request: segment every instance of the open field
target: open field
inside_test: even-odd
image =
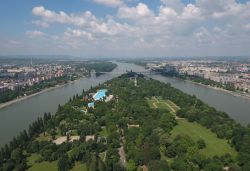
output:
[[[171,101],[169,100],[164,100],[160,98],[152,97],[154,98],[148,99],[147,98],[148,103],[151,108],[156,108],[165,109],[173,113],[176,113],[180,108],[175,104]]]
[[[180,107],[176,105],[176,104],[169,100],[167,100],[167,103],[170,107],[171,105],[171,107],[176,113],[179,109],[180,111]]]
[[[40,155],[38,154],[32,154],[28,159],[28,165],[32,166],[27,170],[30,171],[47,171],[45,170],[50,171],[57,171],[57,161],[49,162],[46,161],[45,163],[45,161],[40,163],[36,162],[40,157]]]
[[[44,161],[40,163],[36,162],[40,157],[40,155],[38,154],[32,154],[28,159],[28,165],[31,166],[28,170],[29,171],[55,171],[59,170],[57,168],[57,162],[59,161],[47,162],[48,161],[44,162]],[[87,171],[87,169],[86,165],[80,162],[76,162],[72,169],[69,171],[79,171],[79,170],[83,171]]]
[[[223,139],[218,139],[216,135],[206,128],[202,126],[197,123],[191,123],[184,119],[180,120],[178,120],[178,125],[174,127],[173,131],[172,132],[172,137],[176,137],[179,134],[184,134],[188,135],[195,141],[196,141],[200,138],[204,139],[204,140],[206,143],[206,148],[205,148],[199,151],[208,157],[212,157],[216,155],[221,156],[227,153],[228,153],[235,157],[237,152],[227,143],[227,140]]]
[[[195,141],[196,141],[200,138],[204,139],[206,143],[207,147],[201,150],[200,151],[200,152],[208,157],[212,157],[216,155],[221,156],[227,153],[231,154],[235,157],[237,152],[227,143],[227,140],[223,139],[218,139],[216,135],[206,128],[197,123],[193,123],[189,122],[185,119],[178,119],[178,125],[174,127],[173,131],[172,132],[172,137],[174,137],[178,135],[179,134],[184,134],[188,135]],[[147,100],[151,108],[156,108],[165,109],[169,111],[174,114],[180,109],[180,108],[171,101],[169,100],[165,100],[154,97],[152,98]]]

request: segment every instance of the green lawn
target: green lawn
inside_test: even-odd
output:
[[[175,104],[171,101],[169,100],[165,100],[153,97],[154,98],[148,99],[147,98],[148,105],[149,103],[150,108],[154,108],[154,109],[156,108],[165,109],[175,114],[180,108]]]
[[[156,107],[153,105],[154,101],[152,100],[147,99],[148,105],[149,103],[150,108],[154,109]]]
[[[76,162],[75,165],[70,171],[87,171],[87,169],[86,165],[80,162]]]
[[[216,155],[221,156],[227,153],[233,154],[231,155],[235,157],[237,152],[232,148],[230,146],[225,139],[218,139],[216,135],[206,128],[202,126],[197,123],[191,123],[184,119],[178,119],[178,125],[173,129],[172,133],[172,137],[174,137],[179,134],[186,134],[190,136],[194,141],[196,141],[200,138],[204,139],[206,143],[207,147],[204,149],[200,150],[201,153],[209,157],[212,157]],[[174,114],[180,109],[176,104],[169,100],[164,100],[157,98],[154,97],[150,99],[146,99],[151,108],[158,108],[165,109],[169,111]]]
[[[155,106],[152,104],[156,101],[155,100],[151,98],[152,99],[146,98],[147,103],[149,104],[150,108],[155,109]]]
[[[31,166],[28,170],[29,171],[55,171],[59,170],[57,168],[57,162],[59,161],[47,162],[43,162],[39,163],[35,161],[39,160],[40,156],[39,154],[33,154],[29,157],[28,158],[28,165]],[[87,169],[86,165],[80,162],[76,162],[74,166],[70,171],[87,171]]]
[[[41,157],[40,156],[39,154],[33,154],[29,157],[28,158],[28,165],[31,166],[28,170],[29,171],[57,171],[57,161],[49,162],[45,162],[37,163],[36,160],[37,160]]]
[[[202,126],[197,123],[191,123],[184,119],[180,120],[178,120],[178,125],[173,129],[172,134],[171,136],[174,137],[178,135],[179,134],[184,134],[188,135],[195,141],[196,141],[200,138],[204,139],[204,140],[206,143],[206,148],[205,148],[199,151],[208,157],[212,157],[216,155],[221,156],[227,153],[228,153],[235,157],[237,153],[227,142],[227,140],[217,138],[216,135],[206,128]]]
[[[38,160],[42,157],[38,154],[35,153],[33,154],[29,157],[28,158],[28,162],[27,160],[28,165],[30,165],[35,164],[37,160]]]
[[[165,109],[171,112],[175,112],[168,106],[170,105],[167,105],[166,101],[162,100],[160,101],[155,103],[158,107],[160,109]]]
[[[167,100],[167,104],[171,106],[171,108],[175,110],[176,113],[179,109],[180,111],[180,107],[176,105],[176,104],[169,100]]]

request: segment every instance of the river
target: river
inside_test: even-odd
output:
[[[0,146],[8,142],[21,131],[28,128],[28,125],[38,118],[39,116],[43,116],[43,112],[48,112],[55,113],[59,103],[60,104],[65,104],[73,95],[81,93],[83,89],[88,89],[92,86],[95,86],[108,80],[118,76],[127,71],[125,70],[132,70],[138,72],[144,72],[146,71],[143,67],[128,63],[122,63],[116,62],[118,67],[111,72],[97,77],[82,78],[75,82],[59,88],[51,90],[33,97],[18,102],[0,110]],[[212,89],[207,88],[203,86],[179,80],[173,78],[169,78],[158,75],[149,75],[153,78],[167,83],[171,83],[175,87],[187,93],[196,95],[200,99],[219,110],[225,111],[233,118],[237,121],[244,125],[250,122],[250,101],[239,97],[235,97],[227,93]]]
[[[198,98],[202,100],[204,102],[217,109],[217,110],[226,112],[230,117],[234,119],[239,123],[246,126],[246,125],[250,123],[250,100],[242,97],[234,96],[233,95],[223,91],[217,90],[210,88],[197,84],[190,82],[174,78],[166,77],[164,77],[160,75],[153,75],[152,78],[166,83],[170,83],[175,88],[179,89],[188,94],[194,95]]]

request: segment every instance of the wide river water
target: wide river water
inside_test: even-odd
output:
[[[33,97],[23,100],[4,108],[0,109],[0,146],[8,142],[21,131],[28,128],[28,125],[38,118],[39,116],[43,116],[43,112],[48,112],[55,113],[59,103],[60,104],[65,104],[73,95],[81,93],[83,89],[88,89],[92,86],[95,86],[108,80],[118,76],[124,73],[128,70],[132,70],[136,72],[143,72],[147,71],[142,67],[129,63],[122,63],[116,62],[118,67],[110,73],[105,74],[98,77],[82,78],[75,82],[59,88],[51,90]],[[244,125],[250,123],[250,100],[245,99],[240,97],[236,97],[224,92],[212,89],[199,85],[193,83],[175,79],[173,78],[169,78],[158,75],[149,75],[153,78],[163,82],[169,83],[173,86],[189,94],[195,95],[206,103],[214,107],[219,110],[227,112],[228,114],[238,122]]]

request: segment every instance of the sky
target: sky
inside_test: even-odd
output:
[[[151,57],[184,56],[250,56],[250,0],[27,0],[23,1],[19,0],[1,0],[0,11],[0,55],[70,55],[82,57]]]

